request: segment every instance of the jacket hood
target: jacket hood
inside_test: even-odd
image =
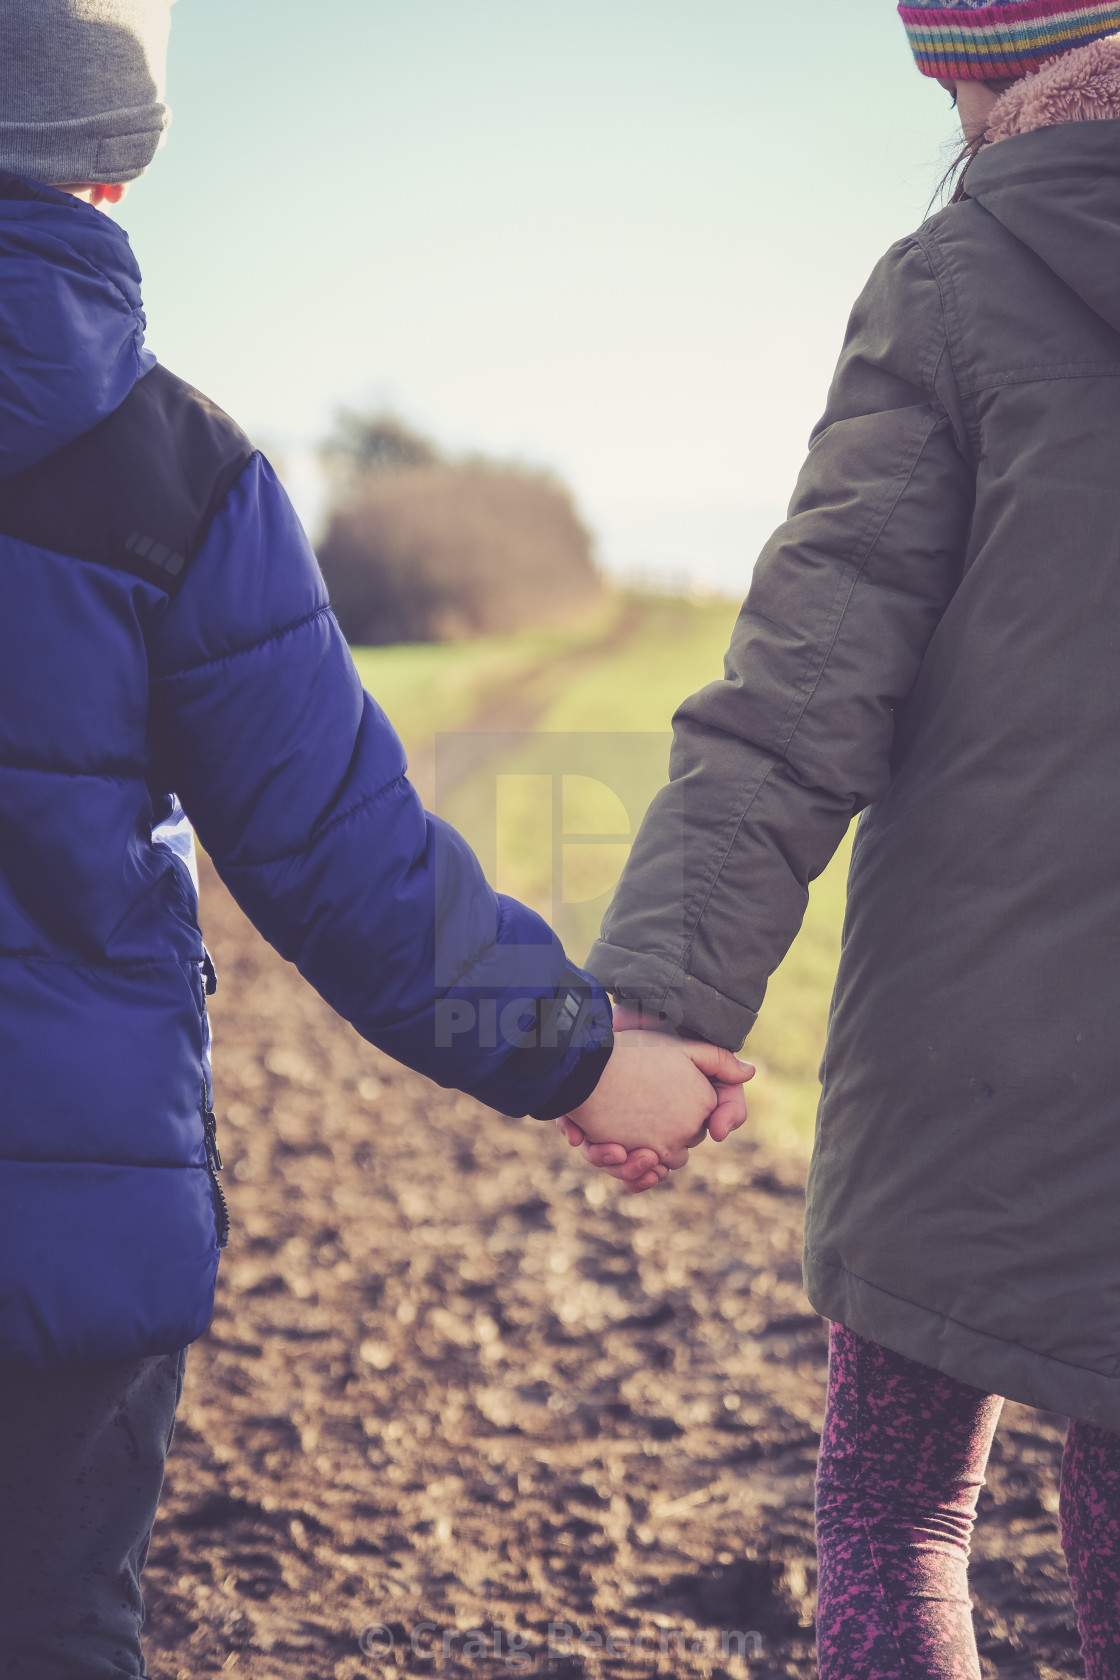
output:
[[[108,216],[71,196],[0,173],[0,481],[30,467],[94,426],[122,402],[138,379],[154,365],[154,358],[143,346],[144,325],[139,272],[126,235]]]
[[[1110,326],[1120,332],[1120,37],[1114,36],[1062,56],[1010,88],[994,106],[985,144],[964,176],[964,190],[1037,256]]]

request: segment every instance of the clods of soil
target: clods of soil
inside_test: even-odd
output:
[[[659,1192],[631,1199],[586,1168],[549,1125],[504,1119],[401,1068],[358,1039],[262,941],[209,871],[203,881],[203,924],[221,976],[214,1007],[216,1087],[232,1225],[212,1330],[194,1350],[147,1573],[149,1668],[161,1680],[352,1680],[369,1675],[694,1677],[799,1677],[814,1674],[812,1476],[826,1376],[826,1327],[807,1307],[799,1283],[803,1161],[779,1157],[743,1135],[703,1150]],[[1064,1680],[1082,1673],[1056,1528],[1062,1419],[1009,1406],[998,1439],[973,1555],[985,1680]]]

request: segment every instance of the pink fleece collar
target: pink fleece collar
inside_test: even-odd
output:
[[[1067,123],[1120,118],[1120,34],[1115,34],[1054,58],[1007,89],[993,107],[986,134],[987,143],[995,143],[1026,132]]]

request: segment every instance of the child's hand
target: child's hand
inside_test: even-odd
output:
[[[668,1177],[670,1169],[662,1165],[656,1152],[648,1147],[629,1151],[620,1144],[592,1144],[587,1141],[580,1127],[566,1115],[554,1122],[570,1146],[580,1148],[584,1157],[589,1163],[622,1183],[628,1192],[634,1194],[650,1189]]]
[[[614,1051],[592,1096],[559,1124],[571,1143],[582,1144],[587,1157],[635,1190],[649,1188],[687,1161],[689,1149],[702,1141],[707,1131],[720,1142],[747,1117],[740,1087],[753,1076],[754,1069],[719,1047],[695,1041],[679,1040],[663,1032],[629,1027],[619,1021]]]

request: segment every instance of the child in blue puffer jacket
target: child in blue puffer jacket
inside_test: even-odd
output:
[[[706,1125],[719,1138],[741,1117],[740,1064],[713,1046],[657,1043],[657,1054],[619,1056],[603,989],[570,964],[548,927],[527,907],[492,892],[463,839],[420,807],[389,721],[360,686],[306,538],[270,467],[229,419],[144,349],[139,277],[125,234],[99,211],[151,162],[166,120],[159,93],[170,0],[111,0],[83,9],[65,0],[0,0],[0,738],[0,1673],[31,1680],[141,1675],[139,1579],[189,1343],[208,1323],[225,1218],[210,1088],[205,994],[213,986],[183,837],[189,817],[232,893],[257,927],[360,1032],[394,1057],[511,1115],[575,1116],[604,1163],[639,1188],[659,1181]]]

